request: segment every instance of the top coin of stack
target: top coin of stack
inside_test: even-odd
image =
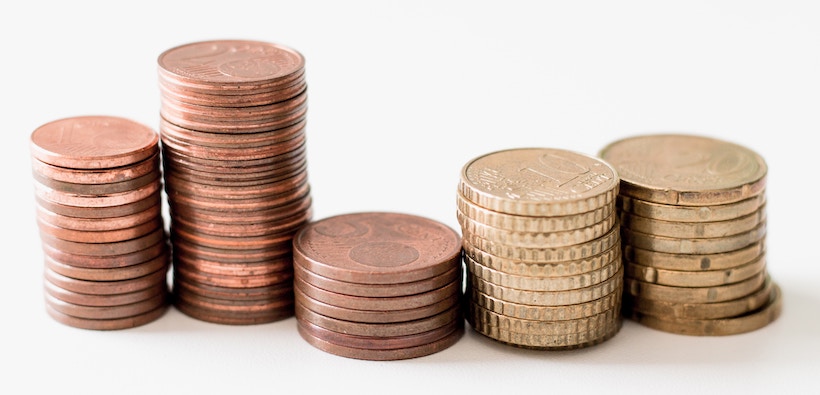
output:
[[[766,233],[765,192],[767,164],[757,153],[736,144],[702,136],[678,134],[657,134],[632,137],[613,142],[600,151],[600,156],[614,166],[621,176],[620,195],[618,199],[625,259],[625,313],[646,326],[669,332],[691,335],[728,335],[747,332],[763,327],[779,316],[782,304],[779,288],[766,272],[765,237]]]
[[[191,43],[167,50],[158,57],[161,98],[161,139],[165,170],[165,182],[171,216],[175,303],[182,312],[199,319],[222,324],[252,324],[268,322],[293,315],[292,236],[312,215],[307,173],[305,132],[307,92],[302,55],[293,49],[271,43],[237,40],[223,40]]]
[[[462,293],[461,240],[455,231],[436,221],[407,214],[374,212],[341,215],[314,222],[302,228],[294,239],[296,314],[300,335],[313,346],[330,353],[351,358],[371,360],[399,360],[429,355],[451,346],[462,336],[464,327],[460,301]]]
[[[622,290],[620,242],[615,205],[619,185],[617,171],[600,159],[565,150],[546,148],[522,148],[495,152],[474,159],[463,167],[457,197],[457,215],[463,234],[464,261],[467,269],[467,319],[477,331],[493,339],[521,347],[541,349],[569,349],[590,346],[612,338],[621,328],[620,306]]]
[[[101,330],[125,329],[148,323],[160,317],[167,310],[169,251],[161,211],[161,177],[159,163],[158,133],[148,127],[123,118],[106,116],[84,116],[57,120],[38,127],[31,135],[32,166],[37,204],[37,218],[45,259],[45,293],[47,313],[57,321],[78,328]]]

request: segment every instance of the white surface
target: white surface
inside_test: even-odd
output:
[[[409,393],[450,391],[512,394],[576,392],[755,393],[820,391],[820,263],[818,248],[816,144],[820,121],[820,8],[813,1],[566,2],[502,4],[485,2],[229,2],[98,2],[24,2],[4,8],[0,21],[2,92],[4,207],[2,307],[0,393],[239,393]],[[638,133],[677,131],[706,134],[736,142],[758,151],[768,161],[769,272],[783,289],[785,301],[783,316],[770,326],[748,334],[707,338],[672,335],[628,322],[614,339],[595,347],[571,352],[532,352],[496,343],[469,331],[455,346],[434,355],[406,361],[376,362],[345,359],[312,348],[298,336],[294,319],[257,326],[223,326],[197,321],[173,310],[154,323],[130,330],[107,332],[79,330],[56,323],[45,314],[42,296],[42,255],[35,223],[27,137],[38,125],[63,117],[91,114],[120,115],[151,125],[159,125],[156,57],[167,48],[187,42],[223,38],[243,38],[279,42],[304,53],[309,90],[308,156],[316,219],[348,212],[378,210],[401,211],[436,219],[457,229],[454,195],[461,166],[473,157],[507,147],[546,146],[593,154],[612,140]]]

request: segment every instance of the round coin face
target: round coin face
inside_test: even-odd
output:
[[[615,167],[622,181],[621,193],[634,198],[656,203],[690,206],[701,206],[733,203],[760,194],[765,186],[767,165],[761,156],[749,149],[733,143],[702,136],[679,134],[657,134],[632,137],[613,142],[600,151],[600,156]]]
[[[105,116],[83,116],[56,120],[39,127],[31,135],[31,151],[34,158],[51,165],[68,168],[89,169],[112,168],[132,164],[147,158],[158,151],[159,133],[144,125],[124,118]]]
[[[495,152],[473,159],[462,168],[459,190],[465,199],[483,208],[510,214],[540,216],[563,216],[592,211],[612,202],[617,195],[619,179],[615,169],[600,159],[566,150],[546,148],[521,148]]]
[[[340,215],[311,223],[301,229],[293,239],[294,253],[305,268],[319,275],[336,280],[368,284],[402,283],[426,279],[443,273],[459,264],[461,241],[459,235],[452,229],[436,221],[408,214],[379,212]]]

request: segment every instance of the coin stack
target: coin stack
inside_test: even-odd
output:
[[[629,137],[612,143],[601,150],[600,156],[618,170],[621,180],[618,208],[622,226],[625,262],[624,314],[649,327],[673,333],[704,336],[728,335],[747,332],[763,327],[779,316],[782,304],[779,288],[766,272],[765,237],[766,233],[765,192],[767,164],[757,153],[736,144],[703,136],[676,134],[660,134]]]
[[[407,214],[375,212],[341,215],[314,222],[303,228],[294,239],[296,314],[300,336],[319,350],[350,358],[370,360],[394,360],[420,357],[438,352],[454,344],[463,335],[464,325],[461,310],[462,281],[460,237],[454,230],[433,220]]]
[[[600,343],[614,336],[620,329],[622,321],[620,311],[623,275],[615,200],[618,190],[618,175],[612,167],[599,159],[566,150],[546,148],[522,148],[495,152],[473,159],[463,167],[457,195],[457,217],[462,229],[464,261],[467,270],[466,317],[476,331],[495,340],[524,348],[551,350],[581,348]]]
[[[152,322],[162,316],[168,305],[168,287],[167,278],[170,261],[169,250],[161,210],[161,177],[157,131],[130,120],[107,116],[84,116],[57,120],[40,126],[30,136],[37,218],[45,260],[44,271],[45,304],[48,314],[60,323],[79,328],[97,330],[113,330],[131,328]]]
[[[302,55],[293,49],[271,43],[235,40],[222,40],[191,43],[169,49],[158,57],[161,98],[161,137],[166,190],[170,207],[174,302],[181,312],[200,320],[223,324],[246,325],[275,321],[293,315],[293,295],[292,238],[297,229],[309,221],[312,214],[306,167],[305,134],[307,92]]]

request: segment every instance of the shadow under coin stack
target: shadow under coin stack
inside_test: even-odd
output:
[[[620,311],[623,272],[621,264],[618,222],[615,213],[615,201],[618,191],[618,176],[614,169],[599,159],[565,150],[544,148],[523,148],[495,152],[474,159],[463,167],[457,197],[457,216],[462,229],[464,260],[467,270],[466,317],[476,331],[494,340],[525,348],[552,350],[580,348],[598,344],[612,337],[620,330],[622,322]]]
[[[165,170],[165,185],[170,208],[174,277],[174,301],[179,310],[194,318],[220,324],[247,325],[274,321],[293,315],[292,237],[296,230],[309,221],[312,215],[307,174],[305,134],[307,90],[302,55],[292,49],[272,43],[224,40],[192,43],[167,50],[159,56],[159,83],[161,90],[161,137]]]
[[[638,136],[616,141],[601,150],[600,156],[614,166],[622,177],[618,202],[621,219],[625,261],[625,280],[624,311],[627,316],[649,327],[679,334],[706,336],[729,335],[751,331],[765,326],[779,316],[782,304],[780,290],[766,272],[765,237],[766,232],[765,189],[767,166],[764,159],[751,150],[732,143],[700,136],[671,134]]]
[[[37,218],[45,260],[44,279],[46,310],[56,321],[78,328],[97,330],[114,330],[131,328],[152,322],[163,315],[168,305],[168,287],[167,278],[170,260],[168,245],[161,212],[161,194],[162,185],[157,131],[126,119],[104,116],[85,116],[57,120],[38,127],[31,135],[32,166],[37,204]]]
[[[460,307],[462,281],[460,257],[460,237],[454,230],[440,223],[420,217],[396,213],[358,213],[332,217],[312,223],[301,230],[294,239],[296,314],[299,334],[314,347],[330,353],[350,358],[369,360],[395,360],[419,357],[435,353],[453,345],[463,335],[464,323]]]

